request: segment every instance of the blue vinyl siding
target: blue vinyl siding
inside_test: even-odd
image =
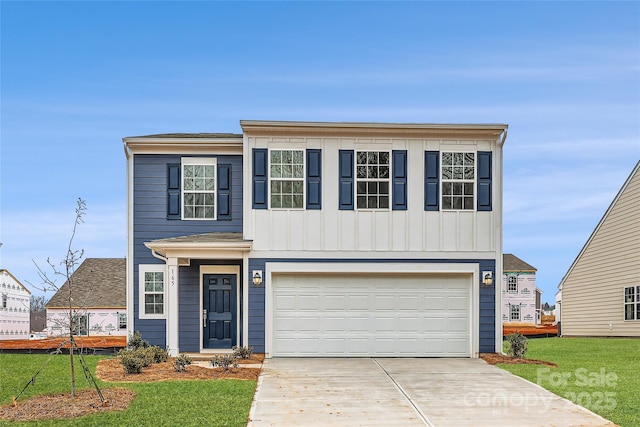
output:
[[[209,156],[218,158],[218,164],[231,165],[230,207],[231,220],[167,220],[168,164],[180,164],[182,155],[134,155],[133,188],[133,219],[134,309],[133,330],[142,332],[144,338],[153,344],[165,348],[165,320],[139,320],[138,264],[163,264],[160,260],[153,257],[150,250],[143,245],[146,241],[195,234],[214,232],[242,232],[243,212],[242,155]]]
[[[395,260],[379,259],[363,259],[359,260],[349,259],[291,259],[287,258],[269,259],[261,259],[255,258],[249,260],[249,271],[257,270],[266,271],[266,264],[270,262],[306,262],[377,263],[383,263],[391,261],[395,263],[471,263],[478,264],[480,271],[492,271],[495,278],[495,260],[466,260],[412,259]],[[482,286],[479,282],[474,285],[479,287],[480,306],[479,311],[479,325],[475,325],[479,331],[479,352],[495,352],[495,301],[496,283],[489,287]],[[254,351],[258,353],[265,353],[265,282],[260,287],[250,284],[249,289],[249,345],[254,347]]]

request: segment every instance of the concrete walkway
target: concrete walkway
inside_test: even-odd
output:
[[[416,359],[372,358],[336,359],[278,358],[265,361],[250,414],[249,427],[274,426],[431,426],[444,427],[483,426],[562,427],[577,426],[601,427],[614,425],[601,417],[529,382],[478,359]]]

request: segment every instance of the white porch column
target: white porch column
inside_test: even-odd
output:
[[[178,262],[178,258],[167,258],[167,276],[168,274],[166,297],[167,297],[166,306],[166,342],[169,355],[174,357],[179,355],[178,335],[179,327],[179,285]]]

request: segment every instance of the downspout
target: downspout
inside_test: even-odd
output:
[[[158,253],[153,249],[151,250],[152,256],[153,256],[158,259],[163,261],[166,265],[167,261],[167,258],[164,256]]]

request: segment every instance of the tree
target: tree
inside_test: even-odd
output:
[[[78,225],[83,223],[83,217],[86,212],[86,202],[79,197],[75,211],[76,216],[71,236],[69,240],[65,257],[62,261],[57,264],[53,262],[48,257],[47,262],[54,277],[50,277],[45,270],[41,268],[34,262],[37,268],[42,284],[39,289],[45,292],[50,291],[57,291],[61,288],[56,285],[55,276],[63,276],[68,287],[67,299],[68,305],[68,321],[66,326],[68,330],[69,353],[71,384],[71,396],[75,398],[75,381],[74,348],[75,342],[74,335],[77,323],[77,315],[73,310],[73,275],[84,254],[84,250],[74,250],[73,243],[77,230]]]
[[[45,296],[41,295],[32,295],[30,299],[30,322],[32,331],[39,332],[43,330],[46,326],[46,307],[45,309],[46,300]]]

